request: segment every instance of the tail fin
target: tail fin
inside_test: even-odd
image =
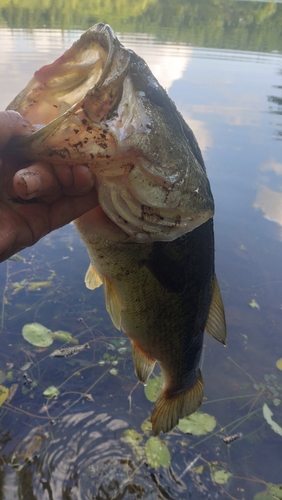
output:
[[[199,371],[199,375],[194,385],[185,390],[180,393],[170,396],[166,395],[166,390],[163,390],[156,402],[151,418],[153,434],[157,435],[161,432],[167,433],[174,428],[178,423],[180,418],[188,416],[196,411],[202,402],[204,385],[200,369]]]

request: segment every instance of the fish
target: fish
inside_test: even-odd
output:
[[[75,221],[76,228],[88,251],[90,262],[85,278],[86,286],[92,290],[104,285],[106,308],[116,328],[123,331],[130,338],[136,375],[144,385],[158,362],[165,380],[151,416],[153,435],[169,432],[185,417],[196,411],[202,402],[204,387],[200,364],[205,330],[221,343],[226,345],[226,324],[223,303],[214,268],[214,233],[213,226],[214,202],[202,155],[194,134],[166,92],[155,78],[143,59],[123,46],[109,26],[99,23],[88,30],[59,59],[36,72],[33,78],[7,108],[21,113],[34,127],[35,131],[28,136],[13,139],[10,145],[10,153],[28,161],[38,160],[61,164],[86,164],[93,171],[98,199],[98,205]]]
[[[50,357],[66,357],[76,355],[83,350],[87,349],[91,348],[90,347],[89,343],[86,343],[82,345],[77,345],[73,347],[69,347],[57,349],[53,351],[50,355]]]
[[[233,442],[238,439],[242,438],[243,436],[244,435],[240,432],[223,438],[222,437],[222,442],[227,445],[231,444]]]

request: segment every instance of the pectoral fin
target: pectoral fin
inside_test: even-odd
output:
[[[113,286],[111,282],[108,278],[104,278],[104,288],[105,296],[106,308],[111,317],[113,323],[116,328],[120,330],[121,328],[121,307],[120,302],[116,294]]]
[[[142,351],[132,342],[132,355],[136,374],[139,380],[144,384],[146,384],[148,379],[154,368],[155,362],[155,361],[150,358]]]
[[[103,283],[101,275],[97,272],[92,263],[91,262],[86,273],[85,278],[85,283],[87,288],[91,290],[93,290],[99,287]]]
[[[213,283],[212,297],[207,320],[205,330],[217,340],[226,346],[226,340],[227,336],[226,327],[224,308],[218,283],[216,276]]]

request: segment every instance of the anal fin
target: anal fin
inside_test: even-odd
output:
[[[104,288],[106,307],[107,310],[115,327],[119,330],[121,329],[121,306],[119,298],[117,296],[113,286],[110,280],[106,277],[105,277],[103,282],[104,284]]]
[[[85,283],[87,288],[91,290],[93,290],[101,286],[103,282],[102,279],[101,275],[97,272],[92,263],[91,262],[86,273],[85,278]]]
[[[199,369],[198,377],[193,385],[182,391],[173,395],[168,395],[166,390],[164,389],[157,400],[151,418],[153,435],[157,435],[161,432],[167,433],[174,428],[178,423],[180,419],[188,416],[196,411],[201,404],[203,396],[204,385],[200,370]]]
[[[215,275],[213,285],[211,302],[208,315],[207,321],[205,326],[205,330],[217,340],[223,344],[226,345],[227,334],[226,327],[225,313],[220,290],[216,276]]]
[[[136,374],[139,380],[144,384],[146,384],[148,379],[154,368],[155,362],[154,360],[150,358],[142,351],[132,342],[131,341],[132,347],[132,355]]]

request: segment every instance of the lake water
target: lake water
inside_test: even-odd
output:
[[[205,161],[216,205],[215,223],[216,269],[225,307],[228,330],[228,345],[226,349],[206,335],[203,362],[205,397],[200,411],[213,416],[217,424],[211,432],[196,436],[176,430],[161,438],[172,457],[166,467],[153,462],[148,450],[151,444],[147,421],[153,407],[135,377],[128,339],[112,326],[105,309],[102,289],[90,292],[84,285],[84,275],[88,265],[87,254],[72,225],[55,232],[20,254],[22,260],[10,260],[0,265],[0,290],[2,306],[0,381],[10,394],[0,409],[0,499],[50,500],[131,499],[204,499],[269,500],[282,499],[282,372],[275,363],[282,358],[282,44],[282,3],[220,1],[164,1],[108,2],[72,1],[72,9],[64,0],[59,7],[46,0],[41,6],[1,0],[0,5],[0,109],[4,109],[40,66],[54,60],[78,38],[84,29],[99,21],[111,23],[123,44],[144,58],[159,81],[164,86],[198,139]],[[50,358],[50,352],[65,345],[57,338],[49,348],[34,347],[23,339],[21,332],[24,324],[39,322],[52,331],[67,331],[82,344],[89,342],[90,348],[68,358]],[[42,392],[53,385],[61,392],[56,399],[47,399]],[[227,445],[221,439],[239,433],[243,436]]]

